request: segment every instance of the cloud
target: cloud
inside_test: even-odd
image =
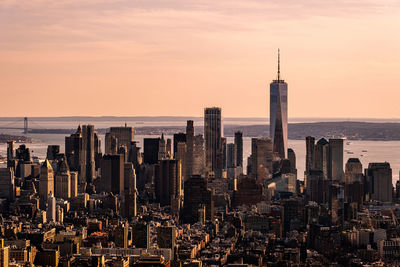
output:
[[[160,0],[114,0],[110,1],[100,0],[2,0],[0,4],[0,14],[1,46],[9,49],[26,48],[39,45],[47,46],[51,44],[61,46],[80,43],[122,41],[127,41],[145,43],[161,42],[170,38],[175,35],[198,36],[204,33],[238,31],[250,32],[264,29],[266,23],[294,21],[308,19],[312,17],[345,17],[363,16],[367,14],[378,14],[389,7],[399,7],[394,0],[363,0],[359,1],[351,0],[282,0],[278,1],[230,0],[211,1],[177,0],[166,1]]]

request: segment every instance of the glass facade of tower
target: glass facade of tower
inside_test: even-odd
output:
[[[222,162],[222,143],[221,136],[222,138],[221,113],[221,108],[214,107],[212,108],[206,108],[204,112],[204,133],[205,137],[206,159],[206,164],[209,169],[214,172],[216,176],[220,176],[220,171],[221,173],[223,167]]]
[[[287,158],[288,138],[288,98],[288,85],[282,80],[278,79],[273,81],[270,85],[270,136],[273,141],[273,147],[275,152],[282,158]]]

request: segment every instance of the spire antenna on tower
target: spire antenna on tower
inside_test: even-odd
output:
[[[280,50],[278,47],[278,82],[280,82]]]

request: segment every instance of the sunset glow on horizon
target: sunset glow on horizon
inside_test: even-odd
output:
[[[58,0],[1,0],[0,5],[0,87],[4,96],[0,108],[1,116],[155,116],[159,115],[184,116],[202,116],[205,106],[221,106],[224,117],[269,117],[269,83],[277,76],[277,49],[281,50],[281,74],[288,84],[289,106],[289,117],[396,118],[400,118],[399,102],[400,98],[400,2],[393,0],[358,1],[354,0],[244,1],[143,0],[139,1],[117,0]]]

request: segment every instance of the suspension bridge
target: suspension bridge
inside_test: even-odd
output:
[[[24,118],[0,119],[0,130],[4,129],[11,130],[22,130],[22,134],[27,134],[31,131],[38,130],[43,130],[44,128],[40,126],[37,122],[31,120],[30,119],[28,123],[28,117],[22,117]],[[33,126],[38,128],[29,128],[29,124],[33,124]]]

